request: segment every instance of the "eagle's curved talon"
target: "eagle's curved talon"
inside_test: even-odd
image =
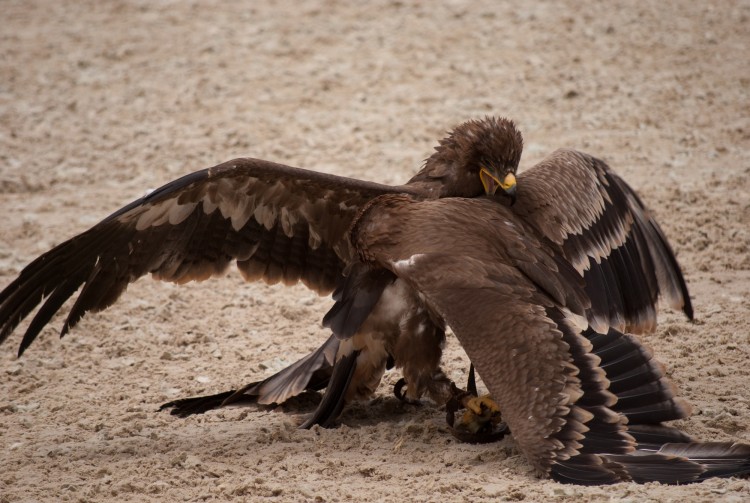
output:
[[[405,397],[403,389],[406,384],[406,382],[404,378],[403,377],[398,380],[394,386],[393,390],[394,394],[399,400],[404,401],[405,401],[406,397]]]
[[[419,400],[412,399],[407,397],[404,388],[407,384],[406,380],[402,376],[396,383],[393,390],[395,396],[401,401],[413,405],[423,405]]]

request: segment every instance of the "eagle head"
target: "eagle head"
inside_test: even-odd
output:
[[[513,202],[515,198],[516,182],[515,174],[519,164],[523,148],[522,135],[511,120],[504,118],[486,117],[480,120],[470,120],[455,127],[438,145],[434,154],[426,161],[425,166],[420,173],[424,178],[439,179],[442,185],[440,197],[474,197],[484,195],[506,194]]]

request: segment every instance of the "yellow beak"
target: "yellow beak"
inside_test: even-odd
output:
[[[503,181],[501,181],[486,168],[481,168],[480,173],[480,179],[483,185],[486,195],[494,195],[499,187],[514,200],[515,199],[516,181],[516,177],[511,173],[507,174]]]

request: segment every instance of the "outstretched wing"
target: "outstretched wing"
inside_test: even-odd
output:
[[[581,319],[553,300],[516,269],[476,241],[475,251],[468,255],[432,252],[391,261],[392,270],[402,279],[409,281],[453,330],[497,404],[520,450],[536,469],[560,482],[593,485],[630,481],[678,484],[697,482],[713,476],[734,476],[750,472],[750,446],[742,444],[697,442],[676,429],[661,423],[690,416],[690,406],[676,395],[675,388],[649,349],[635,336],[620,333],[611,327],[605,335],[580,325]]]
[[[183,177],[169,183],[114,213],[90,229],[43,254],[22,270],[18,277],[0,293],[0,343],[46,296],[46,300],[31,322],[20,346],[19,356],[62,305],[83,285],[62,329],[62,336],[88,311],[99,311],[114,303],[130,283],[149,272],[156,279],[180,283],[204,279],[222,272],[234,259],[245,279],[290,284],[299,281],[321,294],[333,291],[345,265],[352,258],[352,251],[345,234],[355,216],[368,201],[377,196],[402,189],[299,169],[255,159],[237,159]]]
[[[562,253],[585,278],[587,294],[593,300],[589,320],[602,332],[610,325],[618,330],[639,333],[654,330],[656,323],[656,305],[661,296],[671,307],[682,309],[691,320],[693,312],[686,284],[673,252],[657,222],[633,190],[601,160],[573,150],[558,150],[543,161],[518,176],[517,201],[513,208],[515,213],[542,235],[561,247]]]
[[[701,457],[710,444],[692,444],[689,437],[660,422],[687,417],[691,408],[675,395],[672,383],[665,377],[663,368],[637,338],[610,329],[602,334],[593,331],[580,311],[576,273],[566,269],[567,262],[553,260],[560,249],[543,240],[539,240],[505,207],[483,200],[449,199],[419,202],[396,198],[381,199],[385,204],[375,204],[354,227],[354,243],[361,253],[411,284],[425,300],[427,305],[451,327],[501,410],[520,450],[538,470],[563,482],[600,484],[624,481],[679,483],[697,481],[712,474],[713,465],[733,475],[748,472],[747,446],[716,444],[708,461]],[[398,218],[402,224],[399,231],[387,231],[377,221]],[[566,293],[558,296],[548,285],[558,283]],[[682,450],[672,442],[688,446]]]

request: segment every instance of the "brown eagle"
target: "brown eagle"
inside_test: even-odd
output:
[[[581,276],[591,304],[587,309],[588,321],[602,333],[610,327],[635,334],[655,329],[657,300],[662,295],[672,307],[680,308],[692,319],[692,306],[682,274],[663,232],[633,190],[602,161],[573,150],[558,150],[542,162],[518,175],[518,184],[506,183],[502,194],[511,195],[498,201],[548,242]],[[319,390],[328,387],[324,400],[316,412],[303,426],[308,427],[314,424],[331,425],[348,401],[369,396],[377,386],[391,356],[394,364],[403,366],[407,384],[406,400],[415,400],[427,392],[437,403],[444,403],[450,394],[450,383],[438,369],[444,335],[444,324],[422,313],[409,313],[405,319],[382,312],[391,297],[404,295],[395,275],[385,270],[357,263],[345,275],[334,294],[335,303],[322,322],[334,332],[319,349],[267,379],[214,395],[181,399],[164,404],[163,408],[173,408],[172,413],[182,417],[219,407],[249,401],[263,404],[280,403],[306,390]],[[465,153],[481,138],[514,143],[514,156],[521,150],[520,134],[481,136],[476,131],[497,128],[492,120],[461,124],[438,147],[423,169],[406,186],[410,187],[420,180],[439,178],[444,171],[465,170],[486,177],[485,192],[492,193],[502,173],[487,177],[480,166],[472,167]],[[346,360],[348,367],[344,371],[342,356],[362,347],[362,341],[349,342],[343,350],[339,344],[356,333],[366,334],[366,338],[388,341],[376,351],[371,346],[355,360]],[[451,182],[444,181],[442,191],[444,197],[459,191],[446,191]],[[331,379],[337,359],[340,363],[336,379]],[[508,180],[515,171],[510,169],[504,174]],[[495,235],[502,240],[503,233],[499,228]],[[391,325],[383,326],[382,319],[391,320]],[[517,160],[507,164],[517,166]]]
[[[330,424],[348,400],[371,394],[389,361],[403,368],[409,400],[427,394],[441,403],[453,392],[439,365],[446,324],[451,326],[498,403],[522,451],[541,472],[567,482],[604,483],[624,480],[682,482],[749,471],[747,445],[698,444],[660,422],[687,416],[688,408],[675,394],[649,351],[625,331],[640,332],[653,328],[659,296],[693,316],[686,286],[666,238],[634,192],[600,160],[573,151],[561,150],[515,179],[522,148],[521,135],[510,120],[490,118],[461,124],[441,142],[420,172],[405,185],[393,187],[301,170],[254,159],[240,159],[185,176],[128,205],[85,232],[61,244],[32,262],[0,295],[0,342],[45,298],[21,341],[20,355],[68,298],[82,288],[63,325],[62,336],[88,312],[109,307],[133,280],[150,272],[154,278],[178,282],[206,279],[235,261],[246,279],[291,283],[300,281],[320,293],[334,292],[335,305],[323,320],[335,335],[320,349],[256,389],[257,385],[231,396],[257,395],[261,402],[281,401],[305,388],[328,384],[326,395],[309,423]]]

